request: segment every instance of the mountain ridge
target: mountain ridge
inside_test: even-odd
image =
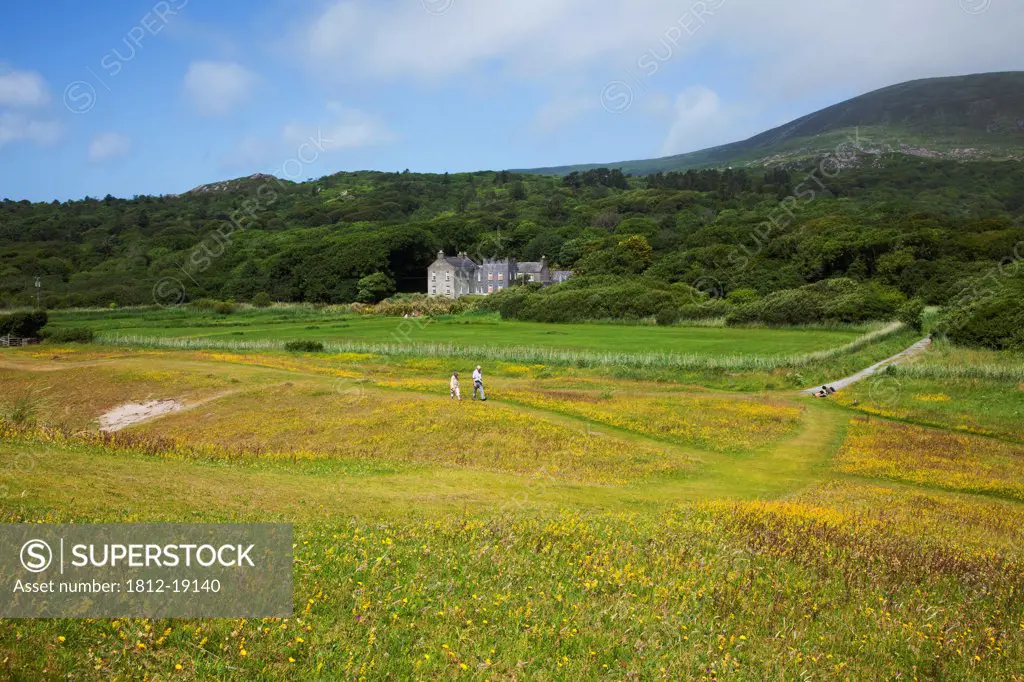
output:
[[[880,88],[811,113],[743,140],[678,155],[604,163],[588,163],[515,170],[520,173],[559,175],[605,167],[636,175],[714,167],[782,165],[829,152],[851,135],[867,141],[876,153],[899,153],[936,158],[971,159],[1024,158],[1024,71],[1009,71],[913,80]]]

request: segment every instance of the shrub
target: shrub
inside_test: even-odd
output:
[[[395,292],[395,282],[388,274],[381,272],[376,272],[360,279],[357,285],[358,291],[356,301],[363,303],[377,303],[391,295]]]
[[[291,352],[304,352],[311,353],[324,352],[325,348],[322,342],[307,340],[288,341],[284,346],[285,350]]]
[[[734,310],[734,306],[725,300],[719,299],[710,299],[705,302],[683,306],[680,310],[682,320],[702,320],[727,317]]]
[[[563,283],[545,288],[534,285],[515,287],[488,297],[481,305],[481,309],[500,313],[503,318],[562,323],[592,320],[636,320],[657,317],[661,310],[668,308],[680,311],[700,300],[700,296],[686,285],[670,284],[637,276],[600,275],[576,277]]]
[[[266,308],[271,306],[272,301],[269,295],[265,292],[257,292],[252,299],[252,306],[259,308]]]
[[[56,343],[88,343],[94,341],[94,330],[87,328],[62,328],[51,331],[44,332],[45,339],[49,342]]]
[[[727,294],[726,299],[729,303],[736,305],[742,305],[756,301],[760,297],[757,291],[751,288],[742,288],[731,291]]]
[[[897,290],[871,282],[859,285],[854,289],[826,299],[823,305],[823,320],[847,323],[856,323],[873,320],[883,320],[895,318],[900,308],[906,301],[905,296]]]
[[[919,299],[915,298],[908,301],[900,307],[897,313],[897,318],[910,328],[917,331],[921,331],[923,327],[923,323],[924,303]]]
[[[213,310],[216,314],[223,315],[228,315],[233,314],[236,310],[236,304],[232,300],[214,303]]]
[[[531,285],[512,287],[488,296],[479,304],[479,308],[484,311],[497,312],[505,319],[518,319],[523,306],[531,295],[539,290]]]
[[[357,303],[352,304],[352,310],[360,314],[377,315],[393,317],[397,317],[416,314],[429,316],[448,315],[456,315],[473,310],[483,298],[478,296],[464,296],[458,299],[450,299],[446,297],[429,297],[423,294],[399,294],[374,305]]]
[[[678,323],[682,316],[681,310],[679,307],[672,305],[666,305],[659,309],[655,317],[656,323],[660,326],[670,326]]]
[[[218,303],[217,300],[210,298],[202,298],[192,302],[191,301],[191,306],[197,310],[208,311],[212,311]]]
[[[821,281],[795,289],[776,291],[761,299],[738,306],[727,318],[727,324],[733,325],[755,323],[774,325],[791,325],[833,322],[855,323],[873,320],[892,319],[906,298],[896,290],[873,283],[861,284],[845,277]]]
[[[1024,271],[1013,276],[996,280],[982,278],[965,289],[960,296],[954,299],[953,306],[936,325],[936,332],[945,336],[955,344],[999,350],[1011,350],[1024,351]]]
[[[9,335],[24,338],[36,337],[48,321],[48,315],[43,309],[29,312],[22,311],[0,316],[0,336]]]

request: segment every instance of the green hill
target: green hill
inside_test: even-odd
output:
[[[1018,158],[1024,156],[1024,71],[917,80],[891,86],[850,99],[742,141],[684,154],[654,159],[530,169],[522,172],[556,175],[602,167],[617,168],[634,175],[723,166],[778,165],[826,153],[850,137],[858,137],[866,150],[879,154],[892,152],[935,158],[972,159]]]
[[[361,278],[382,272],[400,293],[426,290],[426,268],[440,250],[534,262],[544,256],[561,269],[617,276],[645,275],[651,288],[698,283],[720,294],[752,289],[761,295],[837,277],[878,282],[938,305],[955,295],[963,278],[986,273],[996,262],[1018,252],[1024,236],[1024,164],[1011,161],[962,162],[890,155],[845,169],[796,209],[791,220],[777,221],[780,200],[795,195],[810,168],[706,170],[628,178],[615,171],[595,171],[565,178],[497,172],[444,175],[363,172],[334,174],[311,182],[289,183],[265,176],[218,183],[177,196],[97,199],[58,203],[0,200],[0,308],[41,303],[49,307],[177,303],[207,297],[253,302],[260,295],[283,301],[344,304],[357,298]],[[766,232],[764,226],[774,215],[778,226]]]

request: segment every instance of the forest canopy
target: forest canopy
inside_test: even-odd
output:
[[[1019,250],[1024,239],[1024,168],[1017,162],[958,163],[901,156],[867,157],[809,186],[817,165],[779,169],[704,170],[631,177],[603,168],[557,177],[498,172],[443,175],[368,172],[342,173],[299,184],[258,175],[176,196],[95,199],[50,204],[5,200],[0,205],[0,306],[34,305],[37,276],[42,304],[49,307],[179,303],[203,298],[338,303],[378,299],[392,292],[424,292],[426,267],[439,251],[465,251],[477,259],[506,256],[533,261],[545,256],[553,265],[600,283],[602,277],[642,277],[674,307],[684,306],[670,285],[693,287],[712,298],[766,300],[770,294],[836,278],[870,284],[887,303],[914,298],[931,305],[952,302],[967,283]]]

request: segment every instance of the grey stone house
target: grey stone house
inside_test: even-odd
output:
[[[486,295],[504,290],[515,283],[536,282],[546,285],[567,280],[572,271],[555,271],[553,275],[544,256],[539,262],[518,263],[513,259],[485,259],[483,263],[478,264],[462,251],[454,257],[446,256],[443,251],[439,251],[436,260],[428,267],[427,280],[427,294],[432,297],[446,297],[456,299],[466,295]]]
[[[538,282],[542,284],[550,284],[552,280],[550,271],[545,256],[538,262],[523,262],[517,264],[517,279],[523,282]]]
[[[442,296],[455,299],[473,293],[473,286],[477,264],[464,253],[460,253],[454,257],[446,257],[443,251],[439,251],[437,259],[428,267],[428,296]]]
[[[485,295],[503,290],[512,284],[515,280],[516,262],[511,259],[487,259],[476,269],[474,294]]]

